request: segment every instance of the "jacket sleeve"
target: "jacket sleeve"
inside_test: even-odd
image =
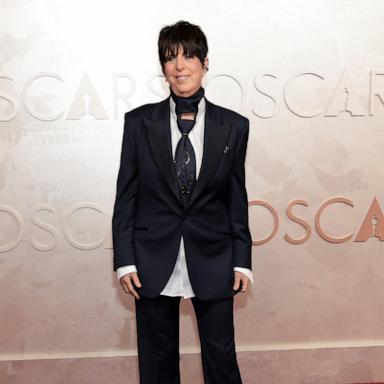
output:
[[[124,129],[121,150],[120,164],[116,186],[116,195],[112,220],[113,254],[114,252],[113,263],[114,271],[123,266],[135,264],[135,258],[133,246],[133,232],[137,198],[139,186],[138,168],[136,158],[135,132],[134,125],[128,112],[125,115]]]
[[[244,126],[239,134],[239,138],[235,150],[235,157],[233,167],[230,178],[230,218],[233,240],[233,266],[252,269],[252,242],[248,220],[248,200],[245,182],[245,161],[249,132],[249,119],[246,118]]]

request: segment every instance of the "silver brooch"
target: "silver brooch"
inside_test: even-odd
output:
[[[224,154],[228,152],[229,148],[230,147],[226,145],[224,149]]]

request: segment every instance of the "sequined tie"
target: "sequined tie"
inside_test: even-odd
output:
[[[195,117],[194,120],[181,119],[179,114],[177,118],[178,126],[182,133],[182,136],[179,141],[176,148],[175,161],[176,173],[180,192],[183,203],[186,204],[189,199],[196,181],[196,163],[195,152],[188,136],[195,123]]]

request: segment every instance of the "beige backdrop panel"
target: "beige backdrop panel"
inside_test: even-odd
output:
[[[377,207],[361,229],[362,242],[356,238],[374,199],[383,204],[382,158],[384,102],[383,2],[355,0],[234,1],[195,1],[187,4],[176,1],[115,1],[3,0],[0,4],[0,306],[0,377],[11,383],[26,377],[37,382],[60,382],[58,372],[69,382],[124,382],[128,374],[137,377],[134,300],[123,293],[112,270],[111,221],[125,112],[146,102],[156,102],[167,96],[167,89],[157,59],[157,38],[160,27],[183,18],[200,25],[208,36],[210,69],[204,80],[207,98],[250,117],[251,125],[246,165],[251,230],[254,241],[253,260],[255,283],[248,294],[236,296],[236,338],[242,372],[246,382],[327,383],[384,380],[380,359],[384,336],[384,266],[381,210]],[[181,311],[182,369],[186,382],[196,380],[200,368],[198,336],[190,300],[184,300]],[[286,209],[293,200],[302,200],[291,209],[305,224],[289,219]]]

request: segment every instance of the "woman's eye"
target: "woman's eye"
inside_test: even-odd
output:
[[[193,56],[191,52],[192,51],[187,51],[185,55],[186,57],[190,58],[194,57]]]
[[[166,61],[169,61],[173,59],[174,57],[174,55],[169,55],[167,56],[166,57]]]

